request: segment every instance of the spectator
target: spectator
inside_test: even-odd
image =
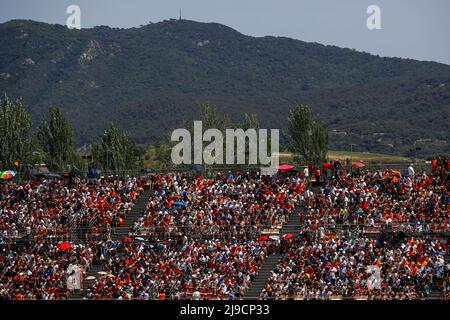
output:
[[[415,171],[413,165],[414,164],[410,164],[408,168],[408,175],[410,178],[414,178],[415,176]]]

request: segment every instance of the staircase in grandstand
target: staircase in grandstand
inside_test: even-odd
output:
[[[443,294],[442,287],[440,286],[433,286],[431,289],[430,293],[427,298],[427,300],[438,300],[443,299]]]
[[[128,236],[130,232],[134,222],[137,221],[143,210],[144,210],[149,198],[152,195],[151,190],[147,189],[143,191],[143,192],[136,201],[134,205],[129,214],[124,217],[123,222],[123,226],[117,227],[113,231],[111,236],[112,240],[119,240],[123,238]]]
[[[284,235],[290,233],[294,235],[295,236],[299,234],[301,226],[301,220],[300,222],[299,212],[304,210],[304,205],[299,205],[293,213],[289,219],[289,221],[285,224],[281,230],[281,235]]]
[[[88,288],[92,283],[91,277],[98,277],[98,272],[102,272],[102,266],[99,264],[93,263],[85,273],[82,282],[82,289],[84,288]],[[81,290],[74,290],[70,295],[70,300],[82,300],[83,298],[83,291]]]
[[[321,186],[316,184],[312,185],[311,183],[309,189],[316,195],[322,194],[321,193]]]
[[[252,282],[245,295],[244,300],[254,300],[258,299],[272,270],[274,270],[278,263],[281,258],[281,254],[270,254],[266,259],[260,269],[256,278]],[[286,234],[292,234],[296,236],[300,233],[301,225],[300,217],[299,216],[299,212],[305,209],[304,205],[300,204],[294,211],[290,217],[288,222],[283,226],[280,233],[282,236]]]
[[[450,254],[447,248],[447,252],[444,258],[444,278],[442,279],[438,279],[437,282],[435,280],[432,286],[429,294],[427,298],[425,299],[430,300],[437,300],[444,299],[445,297],[445,280],[449,271],[448,266],[450,266]],[[448,242],[448,236],[446,240],[445,237],[440,237],[440,241],[444,243]]]
[[[245,295],[244,300],[255,300],[259,297],[272,270],[274,270],[279,261],[281,257],[281,254],[270,254],[266,259],[260,269],[256,278],[252,282]]]

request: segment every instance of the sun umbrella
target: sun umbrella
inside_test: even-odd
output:
[[[1,172],[0,178],[6,180],[6,179],[10,179],[16,175],[16,172],[14,171],[8,170]]]
[[[120,240],[124,243],[131,242],[132,240],[132,239],[128,237],[125,237]]]
[[[90,276],[85,279],[86,280],[94,280],[97,278],[94,276]]]
[[[107,273],[103,271],[99,271],[98,274],[101,275],[106,275]]]
[[[291,233],[286,233],[288,234],[284,234],[282,237],[285,239],[289,239],[293,237],[294,235]]]
[[[107,277],[113,278],[116,277],[112,274],[108,274]]]
[[[187,204],[185,202],[181,201],[176,201],[172,204],[178,206],[184,206]]]
[[[72,244],[71,246],[71,243],[67,242],[61,242],[63,243],[59,243],[57,246],[59,249],[64,251],[70,248],[71,248]]]
[[[352,162],[352,167],[358,168],[362,168],[366,166],[366,164],[360,161],[354,161],[356,162]]]
[[[283,164],[278,166],[278,170],[284,171],[286,170],[290,170],[294,169],[294,166],[292,165],[287,164]]]
[[[268,237],[272,240],[279,240],[279,236],[277,235],[272,235]]]
[[[269,237],[267,236],[260,236],[259,239],[260,241],[264,241],[268,240]]]

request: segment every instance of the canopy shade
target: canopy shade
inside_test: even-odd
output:
[[[354,161],[356,162],[352,162],[352,167],[358,168],[362,168],[366,166],[366,164],[360,161]]]
[[[294,166],[292,165],[287,164],[283,164],[278,166],[278,170],[284,171],[286,170],[290,170],[294,169]]]
[[[64,251],[72,247],[71,243],[67,242],[61,242],[63,243],[59,243],[57,246],[59,249]]]
[[[16,174],[16,172],[15,171],[7,170],[2,172],[1,171],[0,177],[1,179],[5,179],[4,180],[13,178]]]

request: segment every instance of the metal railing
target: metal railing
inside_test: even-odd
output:
[[[390,224],[377,223],[379,224],[355,224],[345,223],[323,224],[314,224],[308,225],[304,224],[299,227],[299,231],[334,230],[338,231],[353,230],[368,233],[393,232],[415,233],[424,234],[422,235],[438,234],[443,235],[450,234],[450,224],[446,223],[421,223],[423,224],[407,223],[394,222]]]
[[[254,225],[230,226],[206,225],[200,226],[195,225],[191,226],[146,227],[140,228],[138,230],[131,233],[136,236],[142,236],[148,238],[157,238],[162,240],[171,238],[173,239],[180,235],[196,239],[254,239],[260,235],[262,230],[267,227],[256,226]]]
[[[233,240],[255,240],[264,233],[281,235],[281,226],[248,225],[232,226],[204,225],[199,226],[193,225],[191,226],[170,226],[142,227],[136,230],[129,230],[127,235],[133,237],[140,237],[152,240],[163,240],[176,239],[181,236],[186,236],[187,238],[200,240],[204,239]],[[420,224],[408,223],[399,223],[395,222],[388,225],[382,223],[373,225],[365,224],[336,223],[332,224],[315,224],[307,225],[303,223],[295,226],[296,232],[300,233],[304,232],[327,233],[335,232],[340,235],[351,232],[356,232],[356,234],[365,234],[396,233],[403,232],[405,235],[419,237],[437,236],[444,237],[450,237],[450,225],[439,223],[424,223]],[[64,233],[51,232],[44,235],[39,235],[34,232],[19,232],[8,235],[0,232],[0,239],[22,240],[23,241],[44,240],[54,242],[71,240],[75,242],[80,241],[82,242],[92,240],[107,240],[110,235],[115,233],[115,228],[112,228],[111,233],[107,232],[106,228],[100,228],[96,233],[92,233],[92,227],[87,227],[73,226]]]

